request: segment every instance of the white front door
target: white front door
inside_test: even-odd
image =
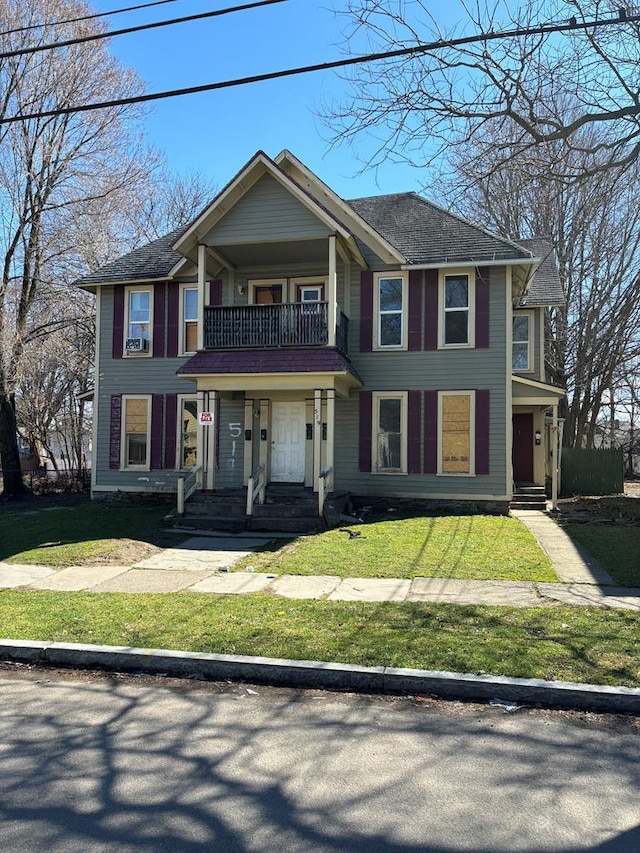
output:
[[[300,483],[304,482],[305,476],[305,415],[306,409],[305,402],[272,402],[272,409],[271,480],[279,482]]]

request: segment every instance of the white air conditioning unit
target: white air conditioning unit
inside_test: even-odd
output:
[[[145,338],[126,338],[125,349],[127,353],[148,352],[149,348],[149,341]]]

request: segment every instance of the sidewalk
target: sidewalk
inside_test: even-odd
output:
[[[593,606],[640,611],[640,589],[614,587],[610,576],[584,555],[555,522],[543,513],[520,511],[512,514],[530,529],[548,555],[559,578],[559,583],[459,580],[435,578],[389,579],[340,578],[336,576],[283,576],[254,572],[228,572],[233,564],[264,546],[273,537],[266,535],[262,538],[245,534],[213,536],[195,536],[178,545],[131,566],[99,566],[56,568],[0,563],[0,588],[22,588],[42,590],[139,593],[182,592],[241,595],[261,592],[292,599],[327,599],[333,601],[403,602],[414,601],[535,607],[554,602],[575,606]]]

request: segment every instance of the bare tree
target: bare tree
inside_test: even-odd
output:
[[[499,122],[506,144],[493,140],[505,162],[516,147],[522,153],[541,145],[554,145],[553,151],[574,150],[582,155],[574,163],[583,174],[633,163],[640,152],[640,28],[614,0],[523,0],[515,5],[497,0],[460,1],[457,7],[463,22],[448,31],[439,25],[433,3],[428,0],[347,0],[344,13],[348,22],[346,44],[348,53],[361,53],[364,44],[368,51],[391,52],[437,43],[432,49],[353,66],[349,72],[350,94],[342,103],[329,103],[323,112],[336,141],[349,141],[370,167],[398,159],[419,166],[430,165],[453,145],[470,142],[484,124]],[[452,44],[452,39],[483,33],[487,38]],[[594,137],[579,132],[586,127],[602,127],[604,132]],[[573,177],[565,169],[560,171],[564,180]],[[591,25],[614,20],[616,25]],[[541,25],[547,25],[548,32],[540,32]],[[501,32],[519,33],[502,37]]]
[[[461,212],[500,234],[514,239],[538,236],[550,237],[555,249],[567,306],[549,313],[547,364],[549,379],[568,390],[564,439],[570,446],[594,446],[598,417],[624,368],[637,361],[640,351],[640,208],[636,202],[640,193],[640,164],[606,171],[596,176],[585,176],[570,185],[556,172],[563,167],[567,175],[580,171],[580,154],[564,151],[564,160],[550,145],[524,153],[515,150],[505,164],[501,161],[507,146],[492,147],[494,132],[487,125],[478,138],[450,154],[451,173],[445,191]],[[601,128],[583,128],[577,141],[586,148],[596,146]],[[478,151],[483,153],[487,175],[477,180]]]
[[[73,115],[59,115],[0,125],[0,266],[0,450],[5,498],[23,492],[16,435],[16,402],[17,380],[30,326],[46,327],[49,316],[32,317],[36,298],[44,280],[64,286],[74,251],[71,238],[82,218],[84,230],[89,236],[95,223],[90,214],[100,208],[108,208],[113,196],[147,179],[150,165],[140,149],[139,136],[135,131],[136,108],[120,107]],[[126,96],[138,93],[142,86],[135,76],[118,65],[102,41],[38,53],[0,58],[0,117],[64,106],[71,102],[87,102],[115,95]],[[102,25],[92,21],[25,31],[18,29],[32,23],[86,15],[89,7],[77,0],[0,0],[0,13],[4,32],[0,37],[0,49],[5,52],[75,34],[83,34]]]

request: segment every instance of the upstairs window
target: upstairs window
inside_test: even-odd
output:
[[[126,317],[125,328],[126,334],[125,351],[128,355],[145,353],[150,355],[151,347],[153,305],[152,290],[140,288],[128,288],[126,299]]]
[[[474,347],[473,333],[474,315],[473,307],[474,293],[474,283],[469,273],[453,272],[441,275],[440,288],[440,347]]]
[[[391,275],[387,273],[380,273],[375,275],[374,280],[375,286],[374,290],[375,308],[377,319],[375,349],[406,349],[406,320],[407,280],[405,275]]]
[[[196,287],[184,287],[182,290],[182,298],[181,303],[182,319],[181,327],[182,335],[182,340],[181,353],[193,353],[197,351],[198,317],[198,292]]]
[[[533,368],[533,364],[531,340],[531,335],[533,327],[533,317],[531,312],[514,314],[513,319],[512,346],[512,370],[522,372],[530,372]]]

